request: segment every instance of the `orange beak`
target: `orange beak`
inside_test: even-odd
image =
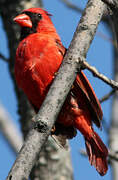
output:
[[[22,27],[27,27],[32,28],[32,24],[31,20],[29,16],[25,14],[19,14],[21,15],[16,16],[13,20],[17,23]]]

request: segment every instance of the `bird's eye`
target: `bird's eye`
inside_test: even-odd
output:
[[[37,14],[39,15],[37,16],[41,18],[41,14]]]

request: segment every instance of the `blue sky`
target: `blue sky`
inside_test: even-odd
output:
[[[51,4],[49,0],[44,0],[44,8],[52,14],[52,20],[60,36],[65,47],[68,47],[72,38],[78,22],[80,18],[80,14],[72,10],[67,8],[62,4],[60,0],[51,0]],[[103,23],[100,23],[97,33],[87,55],[87,60],[90,64],[95,66],[98,70],[106,75],[110,78],[112,78],[112,45],[110,41],[102,38],[99,34],[100,33],[104,34],[106,37],[110,38],[110,34],[105,27]],[[110,167],[106,176],[102,177],[96,172],[95,168],[91,167],[89,163],[87,158],[81,156],[79,152],[80,150],[85,148],[84,144],[84,140],[81,134],[79,132],[77,137],[70,141],[71,147],[71,153],[72,163],[74,171],[74,179],[77,180],[83,179],[106,180],[111,180],[111,174]],[[17,127],[20,132],[20,127],[17,112],[17,104],[11,79],[10,78],[8,70],[8,65],[0,59],[0,80],[1,84],[0,93],[0,100],[9,113]],[[0,162],[1,160],[0,167],[0,180],[4,180],[8,173],[15,159],[15,156],[2,135],[0,133]],[[92,76],[90,72],[85,71],[89,80],[91,83],[96,93],[99,98],[106,94],[111,88],[105,84],[100,80]],[[0,32],[1,36],[0,45],[0,52],[7,57],[9,56],[9,53],[7,45],[7,41],[4,30],[2,25],[1,18],[0,21]],[[111,107],[111,98],[110,100],[102,104],[103,111],[105,119],[108,125],[110,124],[111,110],[110,105]],[[103,131],[97,131],[103,140],[107,144],[108,142],[108,138],[103,128]],[[84,8],[86,2],[85,0],[81,1],[75,0],[70,2],[72,2],[81,7]]]

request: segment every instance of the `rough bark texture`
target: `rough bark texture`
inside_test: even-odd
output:
[[[114,97],[113,96],[112,107],[111,122],[110,130],[109,141],[111,151],[116,152],[118,152],[118,91],[116,91]],[[115,46],[114,48],[114,80],[118,82],[118,48],[117,50]],[[118,161],[114,161],[114,160],[112,157],[111,160],[112,174],[113,177],[112,178],[113,180],[117,180],[118,178]],[[118,33],[118,24],[117,26],[117,31]],[[117,38],[116,40],[118,40],[118,35],[117,33]]]
[[[39,157],[38,163],[35,164],[35,176],[34,178],[34,174],[31,173],[31,178],[33,174],[33,179],[38,180],[38,179],[45,180],[72,180],[73,178],[73,173],[72,169],[70,165],[71,163],[70,157],[70,153],[69,149],[67,152],[66,150],[61,148],[57,145],[56,146],[54,141],[53,141],[51,137],[50,136],[46,144],[40,154],[40,159]],[[39,166],[40,163],[40,168]]]
[[[31,120],[35,114],[26,97],[22,91],[17,88],[14,78],[14,64],[16,48],[17,48],[19,40],[19,36],[20,30],[18,26],[13,22],[13,18],[17,15],[24,9],[26,9],[32,7],[42,7],[42,1],[40,0],[1,0],[0,3],[0,14],[1,14],[4,26],[8,39],[8,45],[10,54],[9,57],[9,71],[14,84],[14,88],[17,96],[18,102],[18,112],[20,116],[20,119],[21,127],[24,137],[25,138],[28,132],[32,125]],[[53,180],[62,180],[60,179],[67,180],[72,180],[73,173],[72,171],[72,167],[70,157],[70,152],[68,152],[64,151],[59,148],[57,148],[57,145],[51,140],[50,139],[47,143],[48,145],[44,147],[44,151],[41,152],[41,158],[40,156],[38,161],[37,159],[36,165],[33,169],[32,173],[31,174],[31,179],[34,180],[48,180],[46,179]],[[51,169],[52,167],[54,170],[53,172]],[[35,140],[35,136],[33,140],[34,142]]]
[[[50,89],[48,94],[38,114],[35,118],[36,123],[37,122],[39,132],[35,129],[31,130],[29,133],[16,161],[13,166],[7,178],[9,180],[15,180],[28,179],[29,174],[41,149],[46,141],[53,125],[60,110],[65,99],[66,95],[67,95],[76,76],[76,72],[78,67],[80,68],[82,67],[78,66],[79,62],[79,58],[85,57],[91,42],[95,34],[96,30],[97,27],[106,7],[100,0],[89,0],[86,9],[74,35],[74,37],[67,53],[64,59],[65,59],[53,84]]]

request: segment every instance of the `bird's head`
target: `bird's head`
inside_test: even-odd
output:
[[[20,25],[22,29],[25,34],[24,36],[26,36],[26,35],[38,32],[56,32],[56,31],[52,22],[50,18],[51,14],[50,14],[46,11],[40,8],[31,8],[24,10],[22,13],[14,18],[14,21]]]

